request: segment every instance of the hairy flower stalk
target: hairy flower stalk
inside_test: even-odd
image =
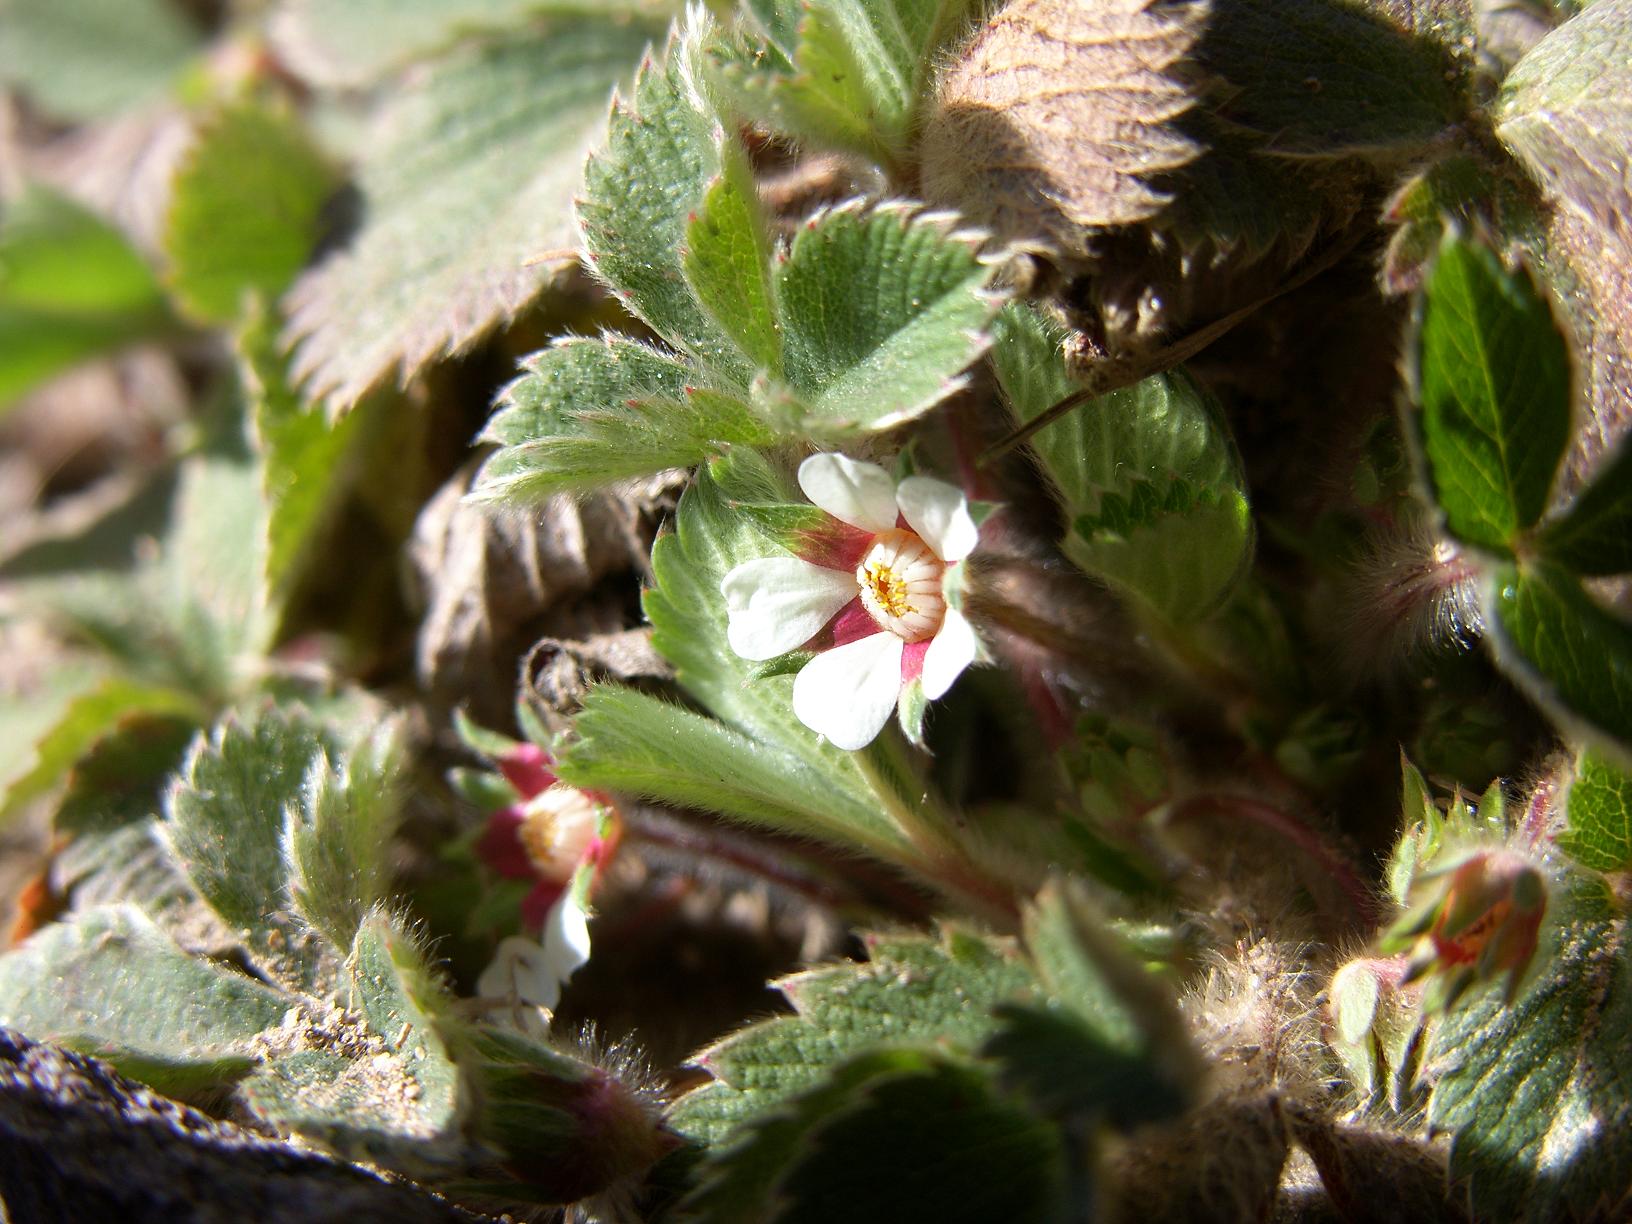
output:
[[[975,548],[979,533],[964,496],[953,486],[929,477],[909,477],[897,485],[881,467],[830,452],[809,457],[799,468],[799,487],[832,522],[805,541],[807,555],[760,558],[737,565],[723,580],[730,646],[742,657],[762,662],[801,648],[817,652],[796,677],[792,703],[798,719],[842,749],[857,751],[876,739],[894,709],[901,709],[903,726],[916,738],[916,717],[925,701],[939,699],[978,655],[978,638],[956,604],[958,566]]]

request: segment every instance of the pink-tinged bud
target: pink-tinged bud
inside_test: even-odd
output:
[[[1537,949],[1540,929],[1547,909],[1546,877],[1532,861],[1508,850],[1491,850],[1473,854],[1451,872],[1438,899],[1394,931],[1395,938],[1415,935],[1406,981],[1435,976],[1437,989],[1425,1005],[1449,1008],[1469,986],[1506,973],[1508,998],[1512,998]]]
[[[523,800],[530,799],[539,794],[555,782],[551,759],[544,750],[530,743],[518,743],[497,761],[498,769]]]

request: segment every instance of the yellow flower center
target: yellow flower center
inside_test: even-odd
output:
[[[599,805],[581,790],[556,783],[530,800],[525,807],[525,818],[518,829],[519,838],[530,862],[541,877],[563,883],[569,879],[595,836],[600,814]]]
[[[914,532],[894,528],[875,537],[855,572],[862,604],[877,624],[910,644],[932,637],[943,623],[946,607],[941,589],[945,565]]]

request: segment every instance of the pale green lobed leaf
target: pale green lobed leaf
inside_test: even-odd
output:
[[[1031,443],[1065,510],[1068,529],[1062,548],[1082,569],[1111,581],[1172,621],[1201,618],[1221,604],[1251,561],[1254,536],[1240,460],[1216,402],[1182,370],[1152,377],[1079,406],[1035,435]],[[993,357],[1000,385],[1019,420],[1030,420],[1078,389],[1063,360],[1064,329],[1027,306],[1013,305],[998,317]]]
[[[27,391],[80,362],[163,332],[173,325],[157,277],[126,238],[106,222],[65,197],[35,186],[7,205],[0,223],[0,415]]]
[[[190,20],[183,6],[170,0],[7,0],[0,4],[0,85],[16,85],[45,111],[61,119],[75,121],[97,119],[153,101],[176,83],[183,71],[204,48],[203,31]]]
[[[767,1020],[737,1032],[703,1051],[697,1059],[717,1080],[681,1098],[670,1111],[671,1123],[682,1133],[713,1146],[733,1140],[751,1141],[751,1130],[767,1112],[821,1083],[833,1067],[872,1050],[905,1048],[931,1042],[944,1051],[973,1053],[997,1028],[992,1009],[1001,1003],[1032,998],[1037,979],[1010,943],[951,930],[936,938],[922,936],[876,937],[869,941],[869,962],[826,965],[778,982],[798,1015]]]
[[[1511,1006],[1497,989],[1487,989],[1442,1020],[1433,1037],[1427,1069],[1437,1077],[1428,1109],[1431,1127],[1451,1133],[1450,1177],[1466,1186],[1474,1217],[1529,1223],[1563,1219],[1616,1218],[1628,1207],[1627,1169],[1632,1167],[1632,1058],[1624,1036],[1632,1029],[1632,974],[1625,920],[1600,885],[1572,878],[1554,892],[1551,937],[1543,947],[1534,979]]]
[[[242,103],[220,109],[200,121],[192,145],[175,174],[163,238],[171,287],[184,310],[206,323],[226,323],[242,317],[251,294],[275,296],[285,289],[308,260],[320,234],[323,206],[336,184],[336,175],[294,116],[288,112]]]
[[[386,724],[338,763],[321,754],[312,762],[299,803],[288,808],[283,848],[294,906],[339,949],[350,947],[366,914],[388,899],[392,876],[390,857],[391,842],[400,816],[401,743],[397,724]]]
[[[268,710],[248,717],[230,716],[195,742],[185,765],[166,798],[163,833],[170,850],[200,896],[243,941],[259,963],[296,982],[309,986],[318,970],[320,952],[291,907],[289,876],[283,845],[287,808],[300,804],[313,763],[338,750],[330,738],[302,715]]]
[[[699,48],[710,27],[699,13],[683,31],[671,39],[662,63],[643,61],[628,100],[615,97],[605,142],[586,163],[577,211],[588,267],[609,284],[619,301],[674,347],[694,357],[726,385],[746,386],[751,371],[746,357],[697,298],[685,277],[683,252],[692,215],[701,207],[710,185],[724,169],[722,151],[737,137],[728,135],[702,74]]]
[[[432,55],[469,36],[525,31],[531,23],[556,17],[582,15],[635,17],[665,15],[678,6],[661,0],[283,0],[271,22],[275,45],[297,73],[322,85],[354,86],[365,84],[416,60]]]
[[[0,959],[0,1024],[19,1029],[36,1039],[55,1041],[111,1061],[115,1066],[163,1091],[189,1091],[236,1078],[249,1069],[255,1035],[279,1024],[291,1002],[289,997],[245,975],[184,952],[133,904],[91,908],[45,928]]]
[[[462,352],[545,290],[574,242],[570,204],[579,179],[579,159],[603,128],[605,97],[656,31],[650,24],[607,17],[562,20],[528,35],[456,50],[430,67],[419,88],[393,95],[376,117],[376,130],[356,174],[364,208],[362,224],[350,245],[301,277],[285,300],[289,340],[297,343],[293,373],[310,398],[326,398],[332,407],[347,407],[395,371],[405,381],[431,360]]]
[[[688,284],[700,302],[755,366],[775,377],[781,373],[781,337],[770,277],[772,242],[745,152],[735,142],[724,145],[721,174],[709,185],[698,212],[687,223],[681,264]]]
[[[698,373],[687,363],[639,342],[610,334],[600,339],[567,337],[527,359],[525,373],[506,388],[480,440],[501,444],[480,470],[472,492],[476,498],[499,502],[529,502],[562,490],[587,489],[619,479],[649,475],[668,468],[690,466],[737,443],[763,444],[773,440],[768,427],[732,396],[689,385]]]
[[[968,0],[821,0],[810,4],[776,0],[753,5],[757,26],[714,48],[716,78],[748,117],[791,135],[807,146],[856,152],[894,170],[910,164],[924,109],[930,100],[937,58],[970,20],[975,6]]]
[[[956,231],[951,216],[918,212],[903,203],[866,208],[854,201],[804,222],[775,272],[783,334],[786,383],[806,409],[802,425],[822,437],[886,430],[919,416],[965,385],[964,370],[984,353],[992,341],[986,330],[1005,298],[994,285],[996,266],[981,257],[977,236]]]

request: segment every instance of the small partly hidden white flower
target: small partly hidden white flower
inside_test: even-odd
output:
[[[542,943],[519,935],[505,938],[477,980],[477,994],[483,999],[514,1001],[553,1012],[559,1002],[563,984],[589,959],[590,949],[586,912],[576,890],[570,888],[563,892],[546,919]]]
[[[800,487],[813,503],[837,522],[811,548],[811,558],[792,556],[760,558],[737,565],[721,582],[728,613],[728,642],[740,656],[761,662],[805,646],[821,651],[795,677],[792,708],[801,721],[840,748],[857,751],[875,739],[898,704],[904,705],[917,685],[926,700],[939,699],[979,654],[976,633],[951,599],[949,578],[978,542],[978,531],[963,493],[944,481],[914,475],[896,484],[882,467],[826,452],[806,459],[798,472]]]

